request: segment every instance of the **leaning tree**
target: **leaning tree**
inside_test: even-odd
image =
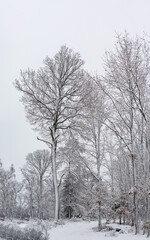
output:
[[[56,155],[58,147],[58,143],[62,141],[62,137],[67,130],[75,127],[75,119],[80,115],[80,111],[83,94],[83,88],[85,76],[84,72],[82,68],[84,62],[81,59],[79,54],[73,52],[70,48],[69,50],[66,46],[62,46],[59,52],[55,55],[53,59],[47,57],[44,61],[44,66],[37,71],[34,71],[29,69],[25,71],[21,71],[20,78],[15,81],[15,86],[22,94],[21,102],[24,104],[27,118],[30,123],[35,126],[35,128],[41,135],[43,140],[50,145],[51,148],[53,173],[54,188],[55,196],[55,221],[58,221],[59,217],[59,197],[57,177],[57,172]]]

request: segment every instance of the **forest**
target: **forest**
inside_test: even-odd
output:
[[[31,153],[27,153],[25,164],[22,168],[22,182],[18,182],[15,175],[15,170],[13,165],[5,171],[1,160],[0,167],[0,219],[17,219],[26,220],[33,219],[54,220],[57,225],[63,219],[69,219],[98,220],[97,231],[103,230],[103,219],[108,223],[112,221],[128,225],[134,226],[135,234],[139,233],[141,229],[149,236],[150,228],[150,56],[149,41],[142,37],[131,38],[127,32],[116,35],[116,43],[113,49],[105,52],[103,59],[103,69],[102,74],[91,74],[84,69],[84,62],[79,54],[70,49],[65,45],[61,47],[59,52],[52,58],[46,57],[43,62],[43,66],[36,71],[29,69],[21,72],[19,78],[15,80],[14,86],[20,93],[21,101],[24,106],[26,117],[28,121],[37,133],[37,141],[45,142],[45,149],[38,149]]]

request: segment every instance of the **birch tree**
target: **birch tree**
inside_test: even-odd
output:
[[[69,50],[66,46],[62,46],[59,52],[55,55],[53,59],[47,57],[44,61],[44,66],[37,71],[30,70],[22,71],[19,79],[15,81],[15,86],[22,94],[21,100],[25,107],[26,114],[27,118],[32,125],[37,129],[43,138],[45,142],[47,142],[51,148],[52,158],[53,172],[53,176],[55,196],[55,221],[58,221],[59,217],[59,198],[57,177],[56,162],[56,156],[57,152],[58,144],[62,139],[62,133],[66,132],[67,129],[75,127],[74,121],[76,117],[80,114],[80,104],[82,96],[82,89],[84,77],[84,72],[82,68],[84,62],[81,59],[79,54],[73,52],[70,48]]]

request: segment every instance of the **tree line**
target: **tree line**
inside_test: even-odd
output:
[[[150,136],[150,109],[149,105],[150,71],[150,59],[149,42],[140,37],[132,38],[126,33],[117,35],[114,49],[105,53],[103,64],[104,74],[94,76],[84,70],[84,63],[79,54],[63,45],[53,59],[48,57],[44,61],[44,66],[36,71],[29,69],[21,72],[20,77],[14,83],[17,90],[21,92],[22,96],[21,100],[25,107],[26,116],[28,120],[38,133],[37,139],[46,143],[48,150],[38,150],[27,155],[25,165],[22,169],[23,181],[18,191],[14,200],[16,212],[20,216],[27,213],[32,218],[41,218],[45,219],[54,218],[56,222],[61,218],[81,217],[98,218],[98,231],[102,229],[101,219],[105,217],[107,221],[118,219],[120,223],[126,223],[136,227],[134,232],[138,233],[142,222],[146,229],[150,229]],[[4,207],[1,198],[1,209],[9,217]],[[5,172],[2,166],[0,172]],[[8,174],[13,174],[11,169]],[[0,178],[0,184],[4,181]]]

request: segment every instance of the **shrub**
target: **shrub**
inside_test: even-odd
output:
[[[43,232],[41,231],[39,231],[33,228],[29,229],[17,229],[13,227],[8,226],[1,224],[0,225],[0,238],[2,238],[8,240],[48,240],[48,236],[44,236]]]

